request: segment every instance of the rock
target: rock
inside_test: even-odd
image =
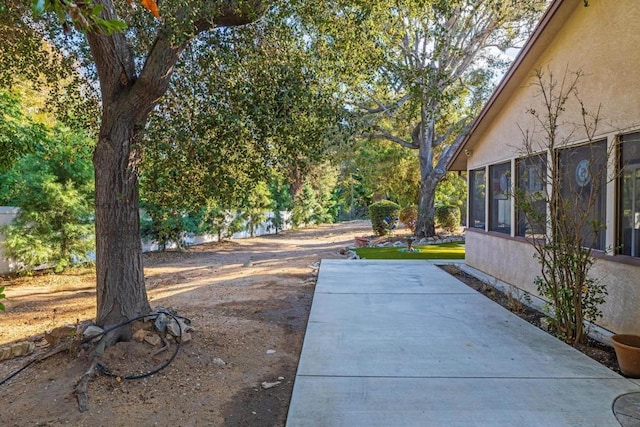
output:
[[[191,341],[192,337],[190,333],[188,332],[183,332],[183,333],[180,337],[176,337],[176,340],[181,343],[186,343],[190,341]]]
[[[266,381],[261,383],[261,387],[264,389],[269,389],[275,387],[280,384],[281,384],[281,381],[270,382],[266,382]]]
[[[194,329],[189,325],[188,325],[181,320],[171,319],[171,321],[167,324],[166,328],[167,332],[175,337],[180,336],[180,332],[184,333],[190,331],[188,330]]]
[[[146,336],[147,336],[147,331],[143,329],[139,329],[132,336],[134,340],[138,342],[142,342],[144,341]]]
[[[45,340],[52,346],[57,344],[63,340],[71,339],[75,336],[76,332],[76,327],[72,325],[66,325],[45,332],[44,335]]]
[[[35,348],[35,343],[27,341],[16,343],[10,346],[11,352],[11,357],[19,357],[27,355],[33,352]]]
[[[9,347],[0,347],[0,361],[3,360],[9,359],[11,356],[11,348]]]
[[[215,357],[212,362],[214,365],[221,366],[225,366],[226,364],[226,363],[223,359]]]
[[[159,345],[161,341],[161,337],[156,334],[150,334],[152,335],[147,335],[144,337],[144,341],[153,346],[155,346],[154,347]]]
[[[269,348],[266,352],[266,354],[275,354],[276,352],[276,350],[270,349]]]
[[[166,327],[169,322],[169,319],[167,315],[163,313],[160,313],[156,318],[154,324],[155,328],[159,333],[164,334],[166,331]]]
[[[99,327],[94,325],[90,325],[83,331],[82,335],[84,340],[88,339],[92,337],[97,337],[90,341],[92,342],[98,342],[101,337],[104,331],[103,329]]]
[[[402,242],[399,241],[392,244],[394,245],[392,246],[397,247],[401,247],[406,245]]]
[[[285,377],[281,376],[279,377],[278,378],[279,381],[285,380]]]

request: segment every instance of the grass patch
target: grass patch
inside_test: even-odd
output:
[[[417,246],[414,247],[420,251],[411,253],[401,252],[401,249],[406,250],[406,247],[372,247],[355,249],[355,251],[361,259],[465,259],[465,248],[464,244],[456,243],[444,243],[440,244]]]

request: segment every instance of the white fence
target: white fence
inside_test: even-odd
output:
[[[17,214],[20,209],[13,207],[8,207],[0,206],[0,226],[10,224]],[[2,243],[5,237],[0,234],[0,273],[5,273],[11,271],[13,266],[4,256],[3,251],[3,247]]]
[[[20,208],[0,206],[0,226],[10,224],[17,214]],[[217,236],[213,235],[189,235],[184,237],[184,242],[187,246],[217,241]],[[14,265],[4,257],[2,241],[3,242],[4,238],[0,233],[0,274],[8,273],[14,271]],[[270,212],[266,214],[267,220],[263,223],[257,226],[254,232],[254,236],[258,236],[275,233],[270,224],[269,218],[273,218],[273,213]],[[159,245],[155,241],[142,241],[143,252],[159,250]],[[250,237],[250,232],[247,230],[233,234],[232,239],[240,239]],[[290,220],[291,214],[288,212],[282,212],[285,225],[283,229],[290,229]]]

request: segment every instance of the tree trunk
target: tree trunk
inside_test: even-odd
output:
[[[417,238],[431,237],[435,235],[435,207],[434,203],[435,199],[435,191],[438,180],[428,179],[421,182],[420,191],[418,210],[418,216],[416,224],[416,229],[415,233]]]
[[[115,114],[110,115],[104,114],[101,132],[94,154],[95,180],[95,194],[97,278],[97,311],[96,324],[107,327],[135,317],[150,312],[144,280],[141,243],[139,231],[138,168],[140,157],[138,142],[139,134],[135,131],[134,121]],[[128,338],[124,327],[123,336],[115,339]]]

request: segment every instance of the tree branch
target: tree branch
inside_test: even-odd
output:
[[[395,136],[383,130],[378,129],[381,133],[365,133],[360,136],[373,139],[384,139],[389,141],[394,142],[404,147],[414,149],[418,149],[419,147],[412,143],[401,138]]]

